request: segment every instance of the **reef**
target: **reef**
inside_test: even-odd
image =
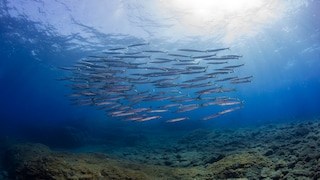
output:
[[[133,163],[128,161],[113,158],[103,153],[79,153],[55,152],[50,150],[47,146],[40,144],[18,144],[7,150],[7,163],[10,177],[16,179],[97,179],[135,179],[139,180],[148,179],[170,179],[183,178],[188,179],[191,177],[201,176],[200,171],[203,175],[205,171],[195,168],[190,169],[176,168],[174,169],[163,166],[159,166],[144,164]]]
[[[175,136],[154,137],[150,136],[142,142],[132,146],[114,147],[104,151],[99,151],[75,153],[55,151],[42,144],[18,143],[7,148],[4,159],[6,170],[1,173],[0,177],[11,179],[262,179],[320,179],[320,145],[319,141],[320,135],[320,121],[314,121],[279,124],[272,124],[253,128],[223,129],[210,130],[206,129],[198,129],[183,135],[179,134]]]

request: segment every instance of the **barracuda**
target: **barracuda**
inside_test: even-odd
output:
[[[228,78],[228,74],[235,73],[234,68],[240,68],[246,64],[237,62],[232,59],[238,59],[241,61],[242,56],[233,54],[229,55],[226,53],[222,56],[217,57],[215,53],[220,53],[221,51],[230,50],[230,48],[207,49],[208,50],[182,48],[170,51],[152,48],[150,44],[146,42],[142,42],[121,47],[110,48],[106,51],[82,59],[70,67],[60,67],[59,69],[65,70],[69,75],[65,78],[58,79],[68,83],[67,86],[71,88],[73,92],[69,95],[73,105],[90,106],[94,106],[101,110],[107,111],[107,115],[121,120],[141,122],[160,119],[162,116],[154,116],[155,113],[161,113],[169,120],[164,121],[172,123],[189,119],[187,115],[190,111],[196,110],[200,108],[207,108],[211,112],[213,105],[230,108],[208,116],[204,113],[201,118],[205,120],[216,118],[220,116],[242,108],[244,101],[237,98],[230,98],[229,94],[236,94],[236,87],[226,88],[228,84],[250,83],[254,76],[249,76],[239,77],[236,75]],[[174,114],[178,114],[183,117],[169,119],[166,117]],[[221,67],[226,63],[231,63],[227,66]],[[220,92],[224,96],[218,96]]]

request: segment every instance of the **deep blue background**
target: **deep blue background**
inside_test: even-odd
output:
[[[29,21],[27,17],[13,18],[6,11],[5,3],[1,5],[0,29],[0,130],[2,135],[11,135],[26,139],[44,142],[50,144],[57,145],[54,138],[66,138],[62,132],[65,127],[73,127],[79,129],[87,134],[93,134],[98,129],[116,134],[121,134],[119,132],[156,130],[165,134],[167,130],[192,129],[203,127],[226,127],[253,126],[273,122],[293,121],[320,118],[320,27],[318,22],[320,17],[318,9],[320,5],[319,1],[316,1],[276,23],[272,27],[268,27],[251,41],[242,42],[231,50],[244,55],[243,61],[247,64],[238,73],[243,74],[253,74],[254,78],[252,83],[239,85],[236,95],[245,101],[245,108],[216,119],[204,122],[198,119],[199,114],[191,114],[191,121],[172,124],[167,124],[161,121],[141,123],[123,122],[105,116],[104,112],[99,111],[92,107],[79,107],[69,106],[70,102],[66,95],[72,92],[63,82],[55,80],[68,75],[56,67],[69,66],[84,57],[97,53],[106,48],[93,45],[91,49],[83,50],[69,40],[79,38],[76,34],[68,37],[51,35],[42,30],[37,28],[37,22]],[[97,36],[105,40],[106,46],[110,43],[124,45],[142,41],[141,39],[129,36],[119,39],[115,34],[105,34],[92,31]],[[182,47],[186,44],[174,44],[167,42],[168,49],[177,46]],[[292,31],[284,33],[283,29],[289,27]],[[166,48],[166,42],[162,42],[162,47]],[[212,44],[217,47],[221,44]],[[59,45],[58,51],[55,44]],[[158,40],[150,41],[156,43]]]

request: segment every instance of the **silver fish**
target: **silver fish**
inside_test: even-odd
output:
[[[219,116],[220,115],[232,112],[236,110],[238,110],[242,108],[243,108],[243,106],[239,106],[237,107],[231,108],[218,112]]]
[[[202,50],[189,49],[178,49],[178,51],[192,52],[207,52]]]
[[[128,49],[125,47],[119,47],[117,48],[113,48],[107,50],[113,51]]]
[[[154,53],[168,53],[168,51],[154,50],[144,50],[141,52]]]
[[[176,112],[178,112],[178,113],[191,111],[199,108],[200,107],[199,104],[189,104],[191,105],[186,105],[179,108]]]
[[[163,117],[160,116],[152,116],[148,117],[142,118],[138,120],[135,121],[139,122],[142,122],[152,120],[158,119]]]
[[[228,68],[226,69],[231,68],[235,68],[240,67],[246,65],[244,64],[240,64],[240,65],[226,66],[222,68]]]
[[[216,52],[226,50],[230,50],[229,46],[228,48],[224,48],[214,49],[209,49],[205,51],[207,52]]]
[[[171,56],[180,57],[191,57],[191,56],[179,54],[174,54],[170,53],[167,55]]]
[[[203,120],[207,120],[219,117],[221,114],[217,114],[219,113],[215,114],[212,115],[208,116],[207,116],[201,119]]]
[[[128,47],[132,47],[143,46],[149,45],[149,43],[140,43],[136,44],[128,45]]]
[[[193,56],[191,57],[195,59],[199,59],[202,58],[200,59],[205,58],[209,58],[213,56],[216,56],[216,54],[212,54],[210,55],[195,56]]]
[[[219,82],[231,80],[238,78],[238,76],[233,76],[235,77],[229,77],[221,79],[216,80],[215,82]]]
[[[187,120],[190,118],[188,117],[182,117],[180,118],[176,118],[167,120],[166,122],[171,123],[180,121]]]

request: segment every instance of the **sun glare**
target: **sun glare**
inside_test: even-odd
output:
[[[161,0],[159,4],[163,10],[164,16],[171,16],[176,20],[175,27],[178,31],[193,35],[199,35],[214,36],[214,34],[223,35],[223,42],[229,42],[244,36],[251,36],[255,34],[258,28],[274,20],[282,15],[283,7],[280,3],[280,1],[272,0],[267,1],[261,0],[184,0]]]

